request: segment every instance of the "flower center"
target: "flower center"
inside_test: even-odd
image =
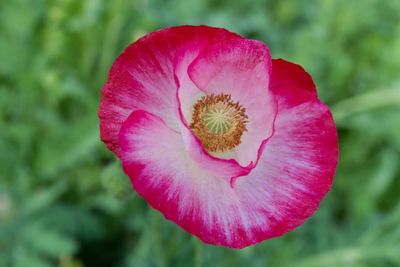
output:
[[[195,103],[190,127],[196,135],[202,142],[203,146],[209,151],[213,152],[217,152],[231,149],[240,144],[243,132],[246,131],[247,116],[245,112],[246,110],[241,106],[239,102],[233,102],[230,95],[226,94],[222,94],[216,95],[212,94],[203,97]]]

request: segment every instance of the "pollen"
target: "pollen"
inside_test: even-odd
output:
[[[216,95],[212,94],[210,95],[204,96],[194,104],[193,109],[192,121],[190,127],[196,135],[202,142],[203,146],[210,152],[221,152],[232,149],[241,143],[241,138],[244,132],[247,131],[246,126],[248,117],[246,114],[246,109],[238,102],[234,102],[229,94],[220,94]]]

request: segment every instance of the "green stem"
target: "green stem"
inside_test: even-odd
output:
[[[400,85],[392,89],[380,90],[376,90],[343,100],[336,104],[332,107],[332,111],[334,118],[337,123],[341,123],[349,116],[358,113],[364,112],[375,109],[384,107],[393,106],[400,106]]]
[[[154,211],[150,209],[151,226],[152,242],[153,243],[154,251],[156,255],[156,259],[157,266],[162,267],[166,267],[165,255],[164,254],[161,243],[159,225],[159,214],[158,214]]]
[[[194,249],[194,266],[197,267],[202,267],[202,245],[200,241],[195,237],[193,237]]]

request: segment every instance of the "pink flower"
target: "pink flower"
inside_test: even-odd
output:
[[[101,139],[121,160],[124,171],[130,178],[134,189],[153,207],[187,231],[195,235],[206,243],[237,248],[242,248],[283,234],[302,224],[318,207],[319,203],[330,188],[337,163],[338,149],[336,129],[329,108],[318,99],[316,89],[311,77],[300,66],[281,59],[271,59],[268,47],[260,41],[246,39],[226,30],[204,26],[179,26],[165,29],[151,33],[129,46],[114,62],[103,90],[99,112]]]

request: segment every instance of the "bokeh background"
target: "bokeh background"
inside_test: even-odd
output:
[[[299,1],[189,0],[182,1],[142,0],[12,0],[0,2],[0,267],[123,267],[238,266],[267,267],[272,266],[329,267],[400,266],[400,0],[341,0]],[[150,208],[132,189],[114,156],[99,140],[97,111],[100,91],[113,60],[132,42],[146,33],[160,28],[181,24],[205,24],[227,28],[249,38],[260,39],[270,46],[274,58],[279,57],[301,64],[314,77],[321,99],[332,108],[340,139],[340,161],[332,190],[323,201],[319,210],[302,226],[287,235],[241,250],[205,245]]]

